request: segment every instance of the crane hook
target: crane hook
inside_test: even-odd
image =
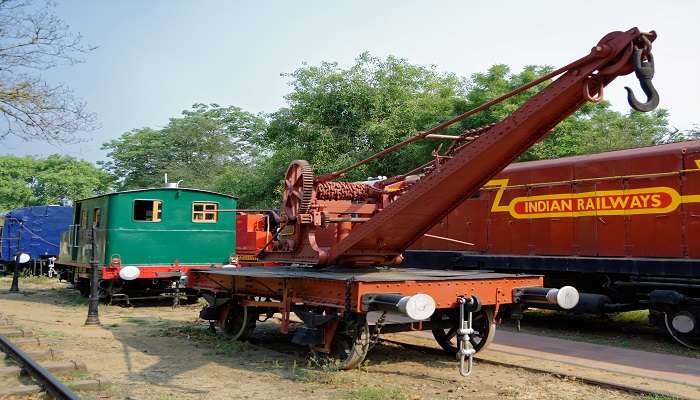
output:
[[[633,53],[633,61],[635,73],[640,83],[640,85],[647,97],[647,101],[643,104],[637,100],[631,88],[625,87],[628,94],[628,102],[633,109],[642,112],[646,112],[654,110],[659,105],[659,97],[658,93],[654,87],[652,81],[654,74],[654,61],[651,52],[647,50],[647,60],[642,62],[643,49],[635,46]]]

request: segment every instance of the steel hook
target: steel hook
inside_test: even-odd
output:
[[[635,46],[632,57],[633,59],[635,73],[640,83],[640,85],[647,97],[647,101],[643,104],[637,100],[631,88],[625,87],[628,94],[628,102],[633,109],[642,112],[646,112],[654,110],[659,105],[659,97],[658,93],[654,87],[652,81],[654,74],[654,62],[653,57],[650,51],[646,51],[646,61],[642,61],[642,55],[645,50]]]

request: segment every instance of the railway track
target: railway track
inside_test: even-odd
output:
[[[99,390],[105,386],[105,382],[93,379],[81,380],[75,380],[70,378],[80,377],[86,373],[86,367],[83,363],[75,361],[64,361],[60,359],[60,352],[54,349],[55,342],[36,337],[30,332],[25,331],[11,323],[7,318],[0,314],[0,399],[13,398],[32,397],[42,393],[53,399],[64,400],[76,400],[81,398],[73,390]]]

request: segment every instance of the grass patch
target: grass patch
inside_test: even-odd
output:
[[[217,333],[213,332],[206,326],[196,323],[187,323],[186,325],[178,326],[169,326],[161,329],[153,336],[174,337],[182,337],[193,340],[204,342],[210,342],[217,339]]]
[[[61,376],[62,380],[69,381],[76,381],[87,380],[92,379],[92,377],[88,372],[82,371],[73,371],[66,373],[62,373]]]
[[[20,277],[20,285],[22,282],[31,284],[42,285],[46,285],[53,284],[58,282],[57,278],[54,277],[50,278],[47,276],[42,275],[40,276],[36,276],[30,275],[32,276],[24,276]]]
[[[214,354],[228,356],[238,353],[248,351],[252,348],[248,342],[240,341],[235,341],[231,340],[229,341],[220,341],[214,345]]]
[[[679,400],[679,398],[671,396],[666,395],[654,394],[650,394],[652,395],[647,395],[640,397],[640,400]]]
[[[47,339],[64,339],[70,336],[62,332],[58,331],[51,330],[39,328],[33,328],[32,331],[34,334],[36,336]]]
[[[519,392],[516,390],[506,388],[508,389],[503,389],[498,391],[498,394],[499,398],[514,398],[518,397]]]
[[[24,285],[28,285],[32,288],[54,288],[63,286],[66,282],[60,282],[57,277],[50,278],[44,275],[39,276],[29,275],[20,275],[18,283],[21,291]],[[11,284],[12,280],[12,272],[8,275],[0,277],[0,286],[5,287],[3,286],[7,285],[8,289]]]
[[[56,298],[57,304],[65,306],[78,307],[87,307],[89,299],[82,296],[77,290],[71,289],[50,289],[53,293],[49,295]],[[104,307],[104,304],[100,304],[99,307]]]
[[[306,383],[314,383],[326,385],[337,385],[344,382],[344,377],[334,361],[325,357],[320,356],[312,352],[304,363],[300,365],[295,359],[290,369],[290,379]]]
[[[610,317],[613,322],[624,323],[637,324],[641,326],[649,325],[649,310],[638,310],[636,311],[632,311],[615,314]]]
[[[407,400],[408,398],[403,392],[398,389],[391,388],[369,387],[363,387],[351,390],[343,397],[348,400]]]
[[[126,317],[122,317],[123,322],[126,323],[142,326],[149,325],[158,324],[162,322],[162,321],[156,319],[152,319],[141,317],[136,317],[128,316]]]
[[[230,356],[239,353],[251,350],[252,346],[248,342],[231,340],[225,338],[213,332],[206,326],[196,323],[188,323],[187,325],[181,326],[170,326],[162,328],[151,336],[170,337],[180,337],[195,341],[210,348],[210,352],[205,352],[205,355],[219,355]]]

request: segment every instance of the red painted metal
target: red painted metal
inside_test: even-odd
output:
[[[366,282],[359,280],[343,280],[328,278],[311,278],[301,275],[291,278],[262,277],[240,275],[236,276],[206,272],[200,273],[194,272],[189,275],[188,287],[216,293],[228,294],[233,293],[242,299],[249,297],[264,297],[273,299],[282,303],[273,303],[275,307],[285,309],[289,313],[289,305],[284,306],[292,303],[315,307],[329,307],[334,309],[362,313],[366,312],[362,307],[362,297],[367,294],[399,294],[408,296],[420,293],[428,294],[435,300],[437,308],[457,308],[458,295],[477,295],[485,307],[513,303],[513,288],[542,286],[542,276],[511,275],[507,278],[500,277],[476,279],[432,280],[412,280]],[[255,304],[244,302],[240,304]]]
[[[190,271],[200,269],[208,269],[214,267],[210,265],[191,265],[185,266],[181,265],[177,267],[168,265],[164,266],[157,266],[147,266],[139,267],[140,270],[139,279],[157,279],[166,278],[171,279],[174,274],[186,274]],[[104,267],[101,269],[102,275],[101,279],[106,280],[113,280],[119,278],[119,272],[120,268],[108,267]]]
[[[215,268],[219,268],[222,266],[208,265],[184,265],[175,263],[172,265],[150,265],[136,266],[140,269],[139,279],[166,279],[170,280],[179,275],[185,275],[189,272],[195,270],[199,270]],[[105,266],[100,269],[102,274],[100,280],[114,280],[119,279],[119,270],[122,268],[121,265],[113,261],[109,266]],[[64,262],[65,265],[69,265],[76,268],[77,273],[82,277],[88,277],[90,269],[82,264],[74,263]]]
[[[680,143],[544,161],[513,163],[490,182],[508,180],[504,186],[487,186],[481,189],[478,196],[466,200],[431,230],[430,234],[445,235],[444,225],[455,228],[449,237],[466,237],[474,226],[486,226],[484,234],[468,236],[474,247],[428,238],[419,239],[411,248],[417,250],[458,250],[497,254],[559,256],[700,258],[700,140]],[[612,191],[651,193],[666,191],[677,194],[677,203],[665,210],[654,207],[650,198],[646,208],[640,196],[640,207],[624,211],[605,209],[612,204],[604,201],[593,215],[572,213],[563,217],[532,214],[529,218],[517,218],[507,208],[518,197],[527,197],[532,200],[541,195],[576,195]]]
[[[238,257],[255,256],[265,245],[271,238],[268,216],[265,214],[241,212],[236,214],[236,254]]]
[[[632,47],[643,45],[648,54],[649,45],[656,37],[655,33],[643,33],[634,28],[624,32],[613,32],[605,36],[586,56],[542,78],[427,131],[418,134],[369,158],[342,170],[316,178],[308,212],[287,209],[286,221],[290,222],[290,228],[272,248],[261,255],[264,259],[281,262],[298,262],[322,265],[329,264],[390,264],[400,261],[401,253],[496,174],[536,142],[548,134],[555,125],[582,106],[588,100],[599,100],[603,87],[619,76],[633,72]],[[557,79],[527,101],[517,110],[502,121],[454,145],[451,153],[443,155],[436,154],[436,160],[420,175],[404,175],[392,185],[380,184],[329,185],[331,180],[341,176],[349,169],[434,133],[470,115],[544,80],[559,75]],[[547,243],[550,252],[560,252],[571,245],[574,235],[562,236],[574,224],[563,221],[549,221],[549,226],[540,225],[542,244]],[[319,203],[323,199],[332,199],[327,202],[354,200],[372,206],[367,214],[342,215]],[[522,230],[529,227],[529,222],[504,220],[498,229],[511,240],[505,251],[525,251],[522,241],[513,235],[514,229]],[[335,221],[339,218],[356,218],[348,235],[346,226],[339,241]],[[299,162],[295,160],[287,174],[295,175]],[[297,188],[290,183],[284,193],[293,193]]]

